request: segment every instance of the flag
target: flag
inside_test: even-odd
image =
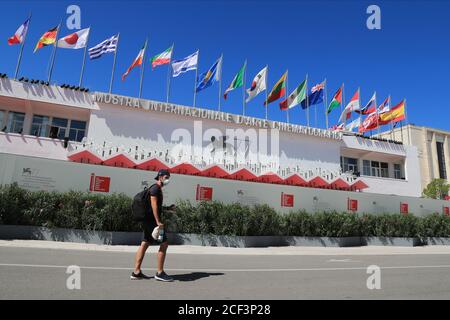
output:
[[[30,18],[28,18],[17,30],[14,35],[8,39],[8,45],[22,44],[27,34],[30,21]]]
[[[91,60],[93,60],[99,58],[104,54],[108,53],[112,53],[116,52],[119,38],[119,34],[114,36],[102,42],[94,47],[89,49],[89,55]]]
[[[145,52],[146,48],[146,44],[145,44],[132,64],[122,76],[122,81],[126,80],[125,79],[131,71],[131,70],[137,66],[141,66],[142,65]]]
[[[390,109],[390,95],[389,97],[385,99],[385,100],[378,108],[378,113],[381,114],[389,111]]]
[[[368,115],[373,113],[376,112],[377,108],[376,103],[376,93],[374,93],[374,94],[367,104],[366,105],[366,106],[359,110],[356,110],[354,111],[363,115]]]
[[[302,109],[306,109],[310,106],[321,103],[323,100],[323,94],[325,85],[325,81],[312,87],[308,96],[308,98],[303,101],[302,100],[301,106],[302,104]]]
[[[341,131],[345,129],[345,127],[344,123],[339,124],[341,125],[335,125],[328,130],[335,131]]]
[[[335,94],[333,98],[328,107],[327,112],[328,114],[334,109],[342,105],[342,96],[343,86],[341,86]]]
[[[227,89],[225,90],[224,97],[225,101],[227,98],[228,92],[243,86],[243,79],[244,73],[246,66],[246,62],[241,68],[237,74],[235,76],[233,80]]]
[[[196,92],[198,92],[209,87],[215,82],[220,80],[220,71],[222,58],[219,58],[211,67],[209,70],[199,75],[197,82]]]
[[[173,73],[173,77],[177,77],[181,74],[191,70],[196,70],[198,65],[198,55],[198,51],[180,60],[176,60],[172,62]]]
[[[51,45],[56,43],[56,39],[59,27],[55,27],[46,32],[39,40],[34,50],[34,54],[38,49],[40,49],[46,46]]]
[[[307,80],[304,80],[288,97],[288,98],[282,101],[279,105],[281,110],[283,110],[290,109],[299,104],[305,99],[306,99],[306,86]]]
[[[378,113],[374,112],[366,117],[366,118],[360,125],[358,130],[360,134],[361,133],[362,133],[376,129],[379,125],[379,117]]]
[[[285,95],[286,93],[285,86],[286,88],[286,80],[288,72],[287,70],[283,75],[277,82],[272,89],[268,95],[267,99],[268,100],[264,102],[264,105],[266,105],[277,100]]]
[[[73,49],[79,49],[84,48],[86,47],[90,31],[90,27],[86,29],[80,30],[58,40],[57,46],[60,48]]]
[[[267,72],[268,68],[267,66],[261,70],[255,77],[252,82],[251,88],[247,90],[248,96],[246,100],[247,104],[250,101],[260,93],[266,90],[267,83]]]
[[[350,119],[351,113],[354,111],[360,110],[360,102],[359,95],[360,93],[359,88],[343,111],[339,119],[339,122],[344,122],[349,119]]]
[[[354,130],[354,129],[359,127],[361,124],[361,118],[359,117],[347,125],[345,126],[345,130],[350,132]]]
[[[159,54],[152,57],[151,61],[152,67],[153,69],[158,66],[168,64],[170,64],[172,56],[173,48],[173,46],[163,52]]]
[[[405,100],[402,100],[400,103],[393,107],[390,111],[380,114],[379,122],[381,126],[389,123],[391,122],[395,123],[401,121],[405,119]]]

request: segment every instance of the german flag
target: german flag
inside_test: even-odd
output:
[[[405,100],[402,100],[401,102],[394,107],[389,111],[381,114],[379,116],[379,125],[383,125],[387,124],[391,122],[395,123],[401,121],[405,119]]]
[[[39,40],[34,50],[34,54],[38,49],[40,49],[46,46],[51,45],[56,43],[56,39],[58,31],[58,27],[56,27],[46,32]]]

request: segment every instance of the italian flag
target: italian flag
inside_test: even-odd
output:
[[[244,72],[246,67],[246,63],[245,63],[236,75],[233,80],[229,86],[226,90],[224,94],[224,98],[226,101],[228,93],[229,92],[235,89],[243,86],[243,80]]]
[[[158,66],[168,64],[172,61],[171,60],[173,50],[173,46],[163,52],[159,54],[152,57],[151,61],[152,67],[153,69]]]
[[[285,90],[286,82],[288,71],[285,72],[285,73],[278,81],[274,86],[268,96],[267,101],[264,102],[264,105],[266,105],[277,100],[285,95]]]
[[[331,102],[328,107],[327,112],[328,114],[334,109],[338,107],[342,104],[342,96],[343,86],[341,86],[335,94]]]
[[[288,98],[282,101],[279,105],[281,110],[283,110],[290,109],[299,104],[304,100],[306,99],[306,86],[307,80],[304,80],[288,97]]]
[[[56,43],[56,39],[59,27],[56,27],[51,29],[45,33],[43,35],[39,40],[34,50],[34,54],[38,49],[40,49],[46,46],[51,45]]]
[[[122,81],[126,80],[125,79],[131,71],[134,68],[143,64],[143,60],[146,48],[146,43],[143,48],[140,51],[138,55],[132,64],[122,76]]]

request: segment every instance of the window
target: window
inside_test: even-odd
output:
[[[444,146],[442,142],[437,142],[437,151],[438,161],[439,171],[439,175],[441,179],[447,179],[446,165],[445,160],[444,150]]]
[[[359,171],[358,168],[358,160],[354,158],[341,157],[341,168],[343,172],[349,172],[356,173]]]
[[[49,136],[50,122],[50,118],[46,116],[34,115],[30,134],[36,136],[43,137],[47,137]]]
[[[81,142],[81,141],[85,136],[86,122],[82,121],[72,120],[70,125],[69,138],[70,141],[76,141]]]
[[[389,176],[389,164],[387,163],[377,161],[363,160],[363,174],[367,176],[381,177],[388,178]]]
[[[3,130],[4,126],[3,125],[5,115],[5,111],[1,110],[0,111],[0,130],[4,131]]]
[[[371,168],[370,161],[368,160],[363,160],[363,175],[370,176],[371,174]]]
[[[394,177],[395,179],[399,179],[403,178],[401,176],[401,165],[399,164],[394,164]]]
[[[380,169],[380,163],[377,161],[371,161],[371,175],[376,177],[380,177],[381,176]]]
[[[53,138],[63,139],[66,135],[67,125],[68,127],[68,121],[67,119],[57,118],[53,118],[52,121],[52,126],[50,132],[50,137]]]
[[[10,112],[8,113],[7,132],[23,134],[23,128],[25,117],[25,113],[14,112]]]
[[[381,177],[388,178],[389,176],[389,167],[388,163],[384,163],[382,162],[380,163],[381,167]]]

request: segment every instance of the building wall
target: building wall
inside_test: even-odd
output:
[[[287,213],[292,210],[303,209],[312,212],[327,210],[348,211],[348,200],[357,200],[357,213],[399,213],[401,203],[408,203],[409,212],[418,215],[423,215],[435,212],[441,213],[450,205],[450,201],[445,201],[399,196],[329,190],[237,181],[184,175],[173,174],[170,185],[164,191],[166,204],[175,203],[178,199],[188,200],[193,203],[197,202],[199,188],[211,188],[211,198],[226,203],[238,202],[246,205],[259,204],[266,204],[283,213]],[[67,191],[71,190],[84,191],[90,191],[92,175],[102,178],[110,179],[109,192],[121,192],[131,196],[135,195],[146,185],[153,184],[155,172],[73,163],[62,161],[0,153],[0,184],[4,185],[16,182],[22,187],[31,190]],[[293,202],[291,207],[282,206],[281,200],[283,196],[289,196]]]

